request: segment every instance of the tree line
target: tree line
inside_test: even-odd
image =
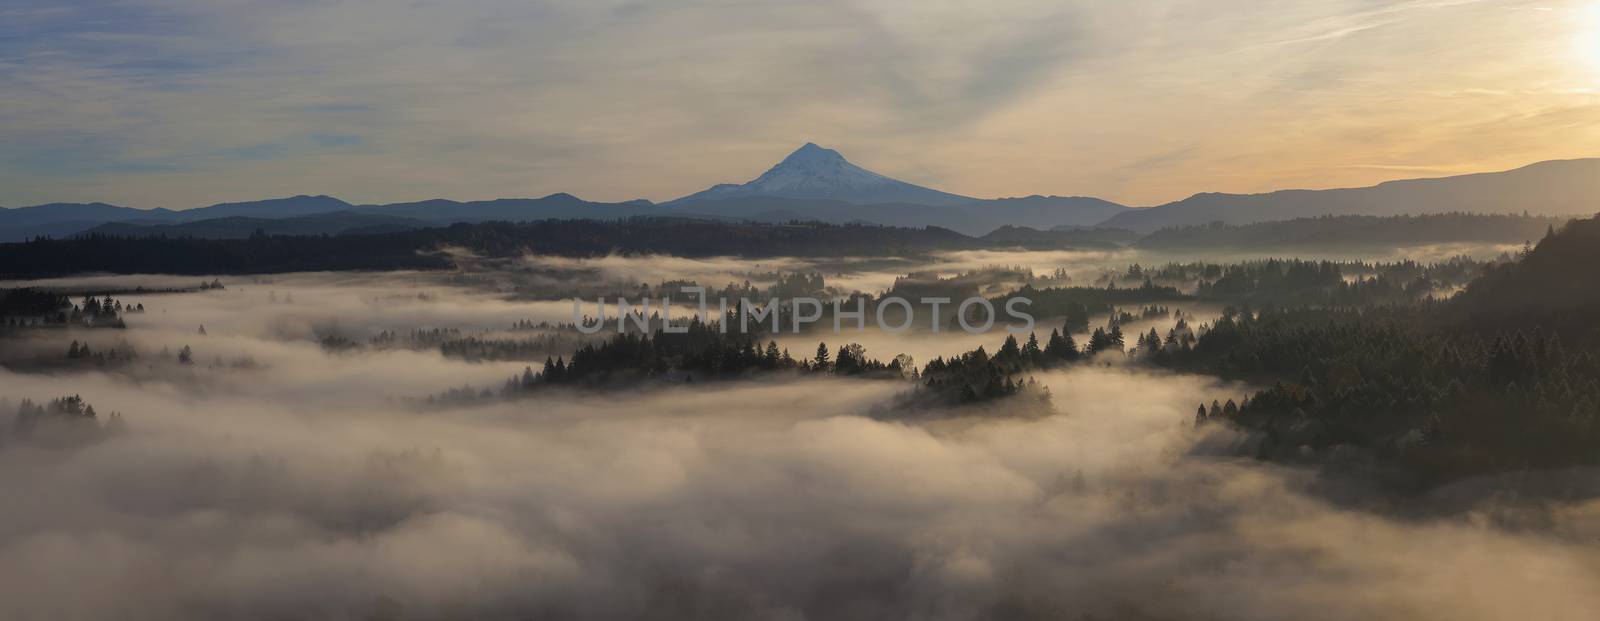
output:
[[[125,431],[128,426],[121,413],[114,411],[102,420],[94,407],[78,395],[59,397],[44,403],[37,403],[24,397],[18,405],[7,434],[0,434],[0,446],[7,440],[48,448],[72,448],[92,443]],[[8,400],[0,399],[0,409],[9,409]]]
[[[587,220],[545,220],[526,222],[488,222],[373,234],[280,236],[254,235],[247,239],[209,239],[161,236],[129,237],[95,234],[65,239],[39,238],[25,242],[0,244],[1,275],[22,278],[89,272],[197,274],[240,274],[340,270],[446,269],[454,263],[440,248],[461,248],[483,257],[511,257],[529,253],[574,257],[597,257],[616,252],[694,257],[723,256],[763,257],[920,256],[934,251],[985,248],[983,241],[938,227],[910,228],[812,222],[765,224],[657,217],[636,217],[613,221]]]
[[[1600,284],[1587,273],[1600,257],[1600,222],[1590,219],[1552,231],[1520,261],[1495,266],[1457,298],[1372,306],[1230,309],[1188,350],[1151,356],[1153,364],[1270,384],[1241,403],[1198,408],[1199,423],[1225,422],[1260,434],[1262,456],[1291,459],[1307,448],[1317,454],[1339,447],[1359,448],[1381,473],[1412,484],[1426,484],[1468,475],[1525,468],[1549,468],[1600,463],[1600,359],[1593,353],[1600,342]]]

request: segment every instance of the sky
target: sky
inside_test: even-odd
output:
[[[7,0],[0,4],[0,205],[12,207],[55,201],[101,201],[136,207],[193,208],[218,202],[325,193],[356,203],[536,196],[565,191],[593,200],[669,200],[720,182],[747,182],[807,140],[839,150],[858,165],[907,181],[970,196],[1091,195],[1142,207],[1202,192],[1358,186],[1390,179],[1509,169],[1535,161],[1600,155],[1600,0],[1366,0],[1022,1],[687,0],[668,2],[473,0],[386,2],[371,0]]]

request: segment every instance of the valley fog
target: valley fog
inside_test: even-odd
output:
[[[535,257],[448,273],[310,273],[249,277],[111,276],[0,283],[102,293],[145,312],[125,314],[126,329],[46,330],[6,342],[0,392],[7,418],[22,398],[40,402],[68,395],[127,418],[126,430],[91,443],[57,448],[9,440],[0,449],[0,617],[8,619],[445,619],[449,618],[1048,619],[1414,619],[1594,619],[1600,600],[1590,587],[1600,575],[1600,500],[1523,506],[1481,491],[1501,482],[1469,479],[1434,493],[1459,500],[1460,510],[1421,516],[1400,506],[1343,503],[1316,471],[1251,459],[1252,434],[1194,422],[1196,403],[1242,398],[1257,386],[1106,361],[1033,374],[1051,398],[1044,411],[1018,416],[1005,402],[964,405],[934,414],[890,407],[911,388],[907,383],[789,374],[604,390],[556,389],[518,400],[419,401],[452,388],[476,396],[552,356],[573,359],[571,296],[626,295],[638,285],[689,279],[711,288],[771,273],[819,272],[833,292],[883,293],[911,270],[951,274],[1015,265],[1042,276],[1059,267],[1077,285],[1158,257],[1119,252],[947,253],[931,261],[675,260],[612,257],[590,261]],[[904,353],[920,364],[978,348],[997,352],[1008,333],[999,325],[987,334],[819,330],[771,337],[798,358],[855,341],[882,361]],[[431,336],[385,337],[438,330],[484,339],[551,338],[535,355],[486,359],[445,355]],[[139,356],[121,365],[57,367],[70,342],[100,352],[127,346]],[[1199,326],[1223,314],[1221,305],[1195,300],[1172,304]],[[1125,322],[1128,337],[1174,324],[1166,315]],[[1062,321],[1042,314],[1035,329],[1042,338]],[[1007,292],[1024,282],[985,284]]]

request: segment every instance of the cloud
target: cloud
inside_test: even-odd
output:
[[[1420,610],[1450,618],[1495,618],[1516,609],[1547,618],[1584,618],[1593,553],[1585,548],[1451,520],[1418,524],[1340,510],[1304,494],[1304,476],[1259,464],[1193,455],[1187,413],[1196,392],[1226,390],[1201,379],[1083,369],[1049,377],[1061,413],[1045,420],[959,420],[921,427],[859,416],[894,388],[869,382],[732,385],[631,396],[566,398],[422,415],[365,407],[320,408],[313,397],[276,400],[224,393],[198,399],[101,378],[29,380],[31,390],[75,390],[137,413],[133,433],[66,456],[13,447],[0,454],[5,488],[36,499],[0,517],[0,587],[8,614],[20,618],[333,617],[387,614],[409,619],[551,615],[564,617],[947,618],[1098,616],[1281,618],[1312,609],[1335,612],[1328,618],[1405,618]],[[295,396],[295,377],[273,378]]]
[[[0,395],[14,400],[80,393],[103,413],[124,412],[129,432],[73,451],[0,441],[0,615],[7,619],[558,618],[955,619],[1006,618],[1455,619],[1589,619],[1594,608],[1596,502],[1505,503],[1486,493],[1505,482],[1481,481],[1441,493],[1463,510],[1427,518],[1340,506],[1323,494],[1310,473],[1237,456],[1251,438],[1191,425],[1197,400],[1242,396],[1248,387],[1193,376],[1089,366],[1039,375],[1055,397],[1053,416],[1011,419],[1002,408],[914,422],[878,413],[904,386],[891,382],[790,378],[608,393],[549,393],[530,400],[424,411],[395,407],[392,398],[504,378],[520,364],[467,364],[424,352],[327,354],[308,340],[332,320],[353,334],[426,326],[496,327],[540,307],[477,289],[400,274],[290,274],[229,282],[225,291],[140,296],[148,310],[120,334],[148,353],[164,344],[193,343],[200,365],[52,374],[0,373]],[[687,273],[728,268],[714,260],[669,266]],[[255,358],[254,367],[205,364],[213,356]],[[267,303],[267,292],[293,293],[294,303]],[[79,334],[53,334],[58,351]],[[168,277],[122,277],[159,286]]]

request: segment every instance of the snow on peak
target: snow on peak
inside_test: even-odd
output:
[[[772,197],[838,200],[862,204],[871,203],[899,202],[942,205],[967,202],[971,199],[909,184],[867,170],[850,163],[838,151],[807,142],[754,180],[743,184],[719,184],[701,192],[679,199],[673,203],[744,197]]]
[[[842,155],[836,150],[821,147],[812,142],[808,142],[784,158],[780,164],[796,164],[808,161],[827,161],[832,160],[845,161]]]
[[[849,162],[838,152],[808,142],[756,179],[742,186],[748,191],[765,194],[811,193],[816,192],[831,193],[853,190],[865,190],[895,184],[894,180],[861,168]]]

